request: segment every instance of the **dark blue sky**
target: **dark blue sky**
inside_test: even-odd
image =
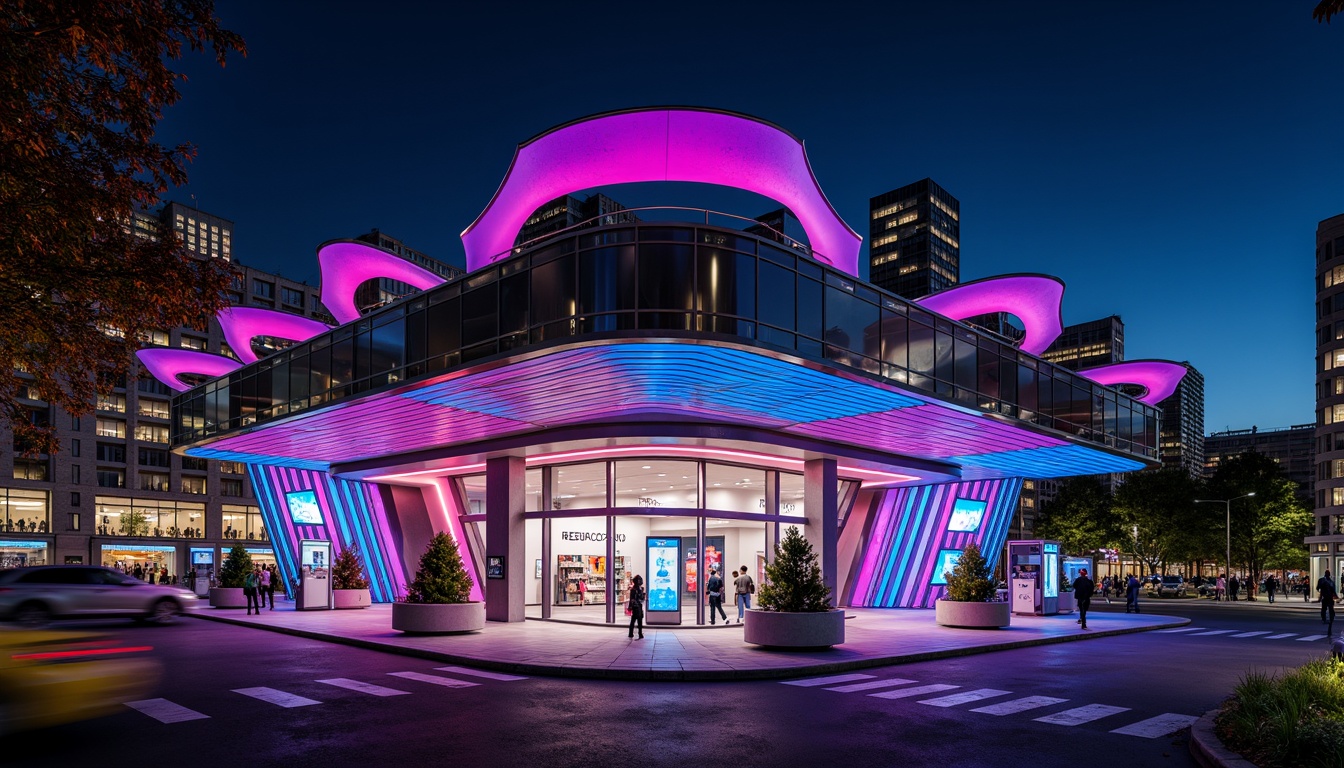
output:
[[[771,120],[803,139],[822,186],[841,216],[866,237],[868,198],[929,175],[961,200],[962,280],[1012,272],[1043,272],[1064,278],[1066,324],[1119,313],[1126,323],[1127,357],[1190,360],[1206,375],[1206,430],[1302,424],[1313,420],[1314,232],[1317,221],[1344,211],[1343,98],[1344,23],[1318,25],[1309,17],[1316,0],[1235,3],[936,3],[602,4],[404,3],[221,3],[222,18],[247,39],[250,54],[219,71],[202,56],[188,62],[184,98],[165,118],[160,139],[198,145],[190,186],[167,195],[237,221],[233,253],[245,263],[317,283],[315,248],[320,242],[379,228],[434,256],[462,265],[460,233],[490,201],[518,142],[574,117],[631,106],[683,104],[731,109]],[[754,195],[691,185],[640,185],[605,191],[628,205],[690,204],[753,216],[777,206]]]

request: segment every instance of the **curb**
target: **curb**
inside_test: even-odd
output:
[[[671,682],[708,682],[774,680],[982,654],[1000,651],[1131,634],[1188,625],[1192,620],[1184,619],[1164,625],[1097,631],[1080,634],[1022,640],[972,647],[785,667],[756,669],[621,669],[548,665],[523,662],[509,662],[455,654],[274,625],[262,625],[218,615],[194,613],[190,617],[310,639],[434,661],[442,661],[509,673],[552,677],[607,680]]]
[[[1209,711],[1192,725],[1189,742],[1189,751],[1197,763],[1204,768],[1258,768],[1255,764],[1224,746],[1216,734],[1213,721],[1220,710],[1214,709]]]

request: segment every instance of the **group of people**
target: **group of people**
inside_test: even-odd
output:
[[[44,519],[30,518],[26,519],[22,518],[17,519],[9,518],[4,523],[4,529],[8,532],[16,531],[30,533],[44,533],[48,531],[48,522]]]
[[[632,580],[626,610],[630,618],[628,636],[633,639],[643,639],[646,592],[642,576],[636,574]],[[734,590],[738,624],[742,622],[746,611],[751,609],[751,596],[755,594],[756,586],[745,565],[732,572],[732,586]],[[708,599],[710,608],[710,623],[715,625],[717,617],[721,616],[725,624],[730,622],[723,608],[723,600],[726,595],[727,585],[723,577],[719,576],[718,567],[713,566],[707,581],[705,594]]]
[[[274,596],[275,586],[279,581],[274,563],[264,567],[257,564],[245,578],[244,583],[244,593],[247,603],[247,615],[252,615],[254,610],[258,616],[264,607],[274,611]]]
[[[1124,596],[1126,600],[1126,613],[1140,613],[1139,598],[1141,584],[1137,577],[1131,574],[1127,576],[1107,576],[1102,579],[1100,586],[1100,593],[1109,604],[1112,593],[1118,598]],[[1093,582],[1091,594],[1096,592],[1098,586]],[[1087,572],[1083,569],[1080,574]],[[1079,597],[1075,593],[1075,599]]]
[[[150,584],[176,584],[178,580],[176,575],[170,575],[166,566],[156,566],[152,564],[143,564],[139,563],[129,564],[124,561],[119,561],[110,566],[110,567]]]

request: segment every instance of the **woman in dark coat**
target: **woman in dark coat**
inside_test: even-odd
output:
[[[629,637],[635,638],[636,623],[638,625],[638,638],[643,640],[643,628],[645,591],[642,576],[634,575],[629,596],[630,622]]]

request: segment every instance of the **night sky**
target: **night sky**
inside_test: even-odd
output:
[[[440,259],[463,265],[460,233],[491,200],[518,143],[560,122],[612,109],[654,105],[694,105],[735,110],[773,121],[805,141],[816,174],[836,210],[867,239],[868,198],[929,175],[961,201],[962,281],[1011,272],[1044,272],[1064,279],[1066,324],[1119,314],[1126,323],[1126,357],[1189,360],[1206,375],[1206,431],[1309,423],[1314,407],[1314,233],[1318,220],[1344,212],[1343,100],[1344,18],[1323,26],[1310,19],[1315,0],[1282,0],[1270,3],[791,3],[475,4],[463,11],[454,3],[220,3],[225,25],[244,35],[251,53],[221,70],[200,55],[185,63],[184,97],[161,124],[160,141],[197,145],[190,185],[165,196],[235,220],[234,254],[241,262],[317,284],[316,245],[378,228]],[[754,216],[779,206],[755,195],[699,185],[661,184],[603,189],[625,205],[690,205]]]

